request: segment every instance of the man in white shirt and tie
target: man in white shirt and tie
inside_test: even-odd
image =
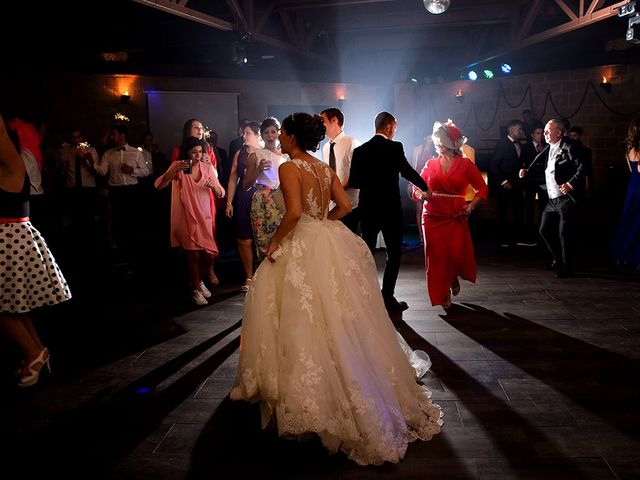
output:
[[[112,127],[110,136],[116,147],[105,152],[100,162],[95,165],[96,172],[101,175],[107,176],[109,188],[109,200],[112,210],[112,222],[114,239],[117,246],[122,250],[131,250],[138,239],[139,229],[139,215],[149,215],[140,206],[139,179],[150,174],[141,151],[128,145],[128,127],[120,125]]]
[[[329,165],[336,173],[351,201],[353,211],[340,220],[353,232],[358,234],[359,221],[358,202],[359,190],[351,188],[348,185],[350,168],[354,149],[360,145],[360,142],[354,138],[345,134],[343,130],[344,124],[344,115],[342,111],[337,108],[330,108],[321,112],[320,116],[323,120],[326,129],[326,133],[330,140],[323,147],[323,161]]]

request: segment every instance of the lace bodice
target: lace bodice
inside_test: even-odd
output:
[[[328,214],[329,208],[329,202],[331,198],[331,193],[332,171],[327,165],[319,161],[313,162],[293,158],[292,162],[300,169],[302,180],[302,201],[303,213],[313,218],[321,220],[325,218]]]

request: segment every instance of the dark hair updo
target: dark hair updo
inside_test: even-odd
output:
[[[266,117],[268,118],[264,119],[260,125],[260,134],[263,135],[264,133],[268,128],[273,126],[276,130],[276,131],[280,131],[280,124],[278,120],[274,117]]]
[[[180,148],[180,153],[179,158],[183,160],[189,158],[189,151],[198,146],[202,146],[202,152],[205,153],[207,152],[207,144],[205,140],[201,139],[192,136],[188,136],[190,137],[185,138]]]
[[[312,115],[305,113],[297,112],[285,118],[282,123],[282,127],[287,134],[295,136],[299,147],[303,150],[314,152],[318,150],[318,145],[325,138],[326,130],[322,118],[318,115]]]

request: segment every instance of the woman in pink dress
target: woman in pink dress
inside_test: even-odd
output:
[[[213,225],[214,211],[210,197],[211,190],[219,199],[226,193],[218,180],[216,171],[204,155],[208,146],[204,140],[194,137],[187,137],[182,144],[179,157],[185,160],[175,160],[164,174],[156,180],[155,185],[158,190],[172,183],[171,228],[171,246],[184,248],[193,295],[193,301],[199,305],[206,305],[211,294],[202,281],[211,270],[214,257],[218,255],[218,249],[215,240]]]
[[[421,176],[429,186],[430,192],[423,192],[413,186],[413,196],[425,201],[423,216],[423,227],[426,272],[428,292],[432,305],[442,305],[445,309],[451,306],[451,293],[456,296],[460,290],[459,277],[472,282],[476,281],[476,266],[472,241],[468,224],[468,217],[479,203],[487,200],[488,188],[475,164],[461,155],[460,148],[467,140],[459,129],[450,120],[446,123],[435,122],[432,137],[438,156],[428,161],[421,172]],[[468,204],[464,198],[468,185],[472,186],[476,196]]]
[[[202,121],[193,118],[186,121],[183,127],[183,134],[182,139],[183,143],[189,137],[194,137],[205,141],[207,147],[203,152],[203,161],[209,162],[218,173],[218,177],[222,176],[221,164],[219,164],[212,146],[205,137],[205,128]],[[213,228],[214,240],[216,237],[216,226],[215,222],[217,206],[214,197],[213,192],[209,191],[212,210],[213,209]],[[208,278],[211,285],[215,286],[219,285],[219,280],[214,270],[214,266],[212,262],[210,273],[208,273]],[[171,155],[171,161],[173,162],[179,159],[180,150],[180,146],[174,146]]]

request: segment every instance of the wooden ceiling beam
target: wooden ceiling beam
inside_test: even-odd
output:
[[[593,9],[602,3],[602,0],[594,0],[585,14],[580,16],[576,15],[574,19],[555,27],[522,38],[507,48],[499,50],[483,59],[475,61],[464,66],[466,68],[479,64],[494,58],[508,54],[521,49],[556,37],[587,26],[617,15],[619,8],[623,5],[628,4],[627,0],[621,1],[609,6],[594,11]],[[527,20],[531,19],[528,15]]]
[[[167,0],[132,0],[135,2],[153,8],[193,21],[224,31],[232,31],[236,29],[234,24],[213,16],[185,7],[187,1],[183,0],[178,2]]]

